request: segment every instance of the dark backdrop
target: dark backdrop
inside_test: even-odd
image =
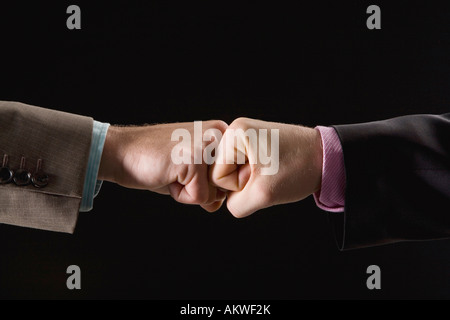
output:
[[[66,8],[71,2],[61,1],[51,4],[0,5],[0,98],[91,116],[97,120],[114,124],[132,124],[219,119],[229,122],[240,116],[312,126],[361,122],[417,113],[443,113],[449,111],[450,93],[450,10],[438,2],[378,1],[313,1],[314,6],[300,1],[298,6],[278,4],[209,2],[174,4],[145,1],[124,1],[120,3],[76,2],[81,8],[82,30],[68,30]],[[199,299],[450,298],[450,241],[441,241],[397,244],[344,252],[338,251],[325,213],[316,207],[311,197],[302,202],[270,208],[241,220],[233,218],[224,206],[218,213],[208,214],[198,207],[179,204],[168,197],[105,183],[92,211],[81,215],[74,235],[63,234],[4,225],[0,225],[0,298],[100,298]],[[69,291],[66,287],[66,267],[73,264],[80,266],[82,273],[82,290]],[[381,266],[382,290],[371,291],[366,288],[366,268],[373,264]],[[382,30],[368,30],[366,9],[372,3],[381,7]]]

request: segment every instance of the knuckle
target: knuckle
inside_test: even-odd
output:
[[[240,117],[236,119],[229,125],[231,126],[241,128],[246,128],[249,124],[250,119],[245,117]]]
[[[225,121],[221,120],[210,120],[206,122],[208,123],[208,125],[212,128],[216,128],[222,131],[225,131],[227,129],[228,125]]]
[[[227,128],[228,126],[228,125],[225,121],[221,120],[215,120],[215,123],[217,127],[223,128]]]
[[[209,198],[209,194],[208,190],[200,190],[193,195],[193,201],[197,204],[204,204],[208,202]]]

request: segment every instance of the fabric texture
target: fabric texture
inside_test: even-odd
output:
[[[442,115],[413,115],[366,123],[334,126],[341,142],[344,158],[346,178],[345,214],[329,214],[335,226],[336,235],[340,249],[358,248],[402,241],[442,239],[450,237],[450,153],[450,113]]]
[[[20,167],[21,158],[25,156],[26,162],[24,168],[31,173],[35,172],[38,159],[42,160],[41,170],[49,176],[48,185],[42,188],[37,188],[30,184],[25,186],[19,186],[12,183],[0,184],[0,223],[71,233],[74,231],[81,201],[92,136],[93,122],[92,118],[67,113],[28,105],[16,102],[0,101],[0,155],[8,154],[9,160],[8,164],[11,170],[16,170]]]
[[[343,212],[345,203],[345,170],[343,158],[343,153],[341,143],[337,134],[334,128],[330,127],[317,126],[316,129],[320,132],[321,136],[323,151],[323,158],[322,175],[321,190],[313,195],[317,206],[322,209],[329,212]]]
[[[81,203],[80,208],[80,212],[86,212],[92,210],[93,206],[94,199],[98,194],[100,190],[102,185],[102,181],[97,180],[98,172],[100,166],[101,158],[109,124],[96,121],[94,121],[93,124],[92,140],[91,145],[88,163],[83,190],[83,194]]]

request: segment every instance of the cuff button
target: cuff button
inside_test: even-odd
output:
[[[6,184],[10,182],[11,182],[12,178],[13,178],[13,174],[12,170],[11,170],[7,167],[1,167],[0,170],[0,184]]]
[[[34,174],[32,175],[31,180],[32,185],[37,188],[42,188],[46,186],[48,183],[49,179],[48,175],[42,172],[42,159],[38,159],[36,166],[36,170]]]
[[[29,184],[31,179],[31,173],[23,169],[18,169],[15,173],[13,179],[14,183],[19,186],[24,186]]]
[[[3,159],[2,166],[0,169],[0,184],[5,184],[9,183],[13,179],[13,175],[14,175],[13,171],[9,169],[8,164],[8,155],[6,154],[4,154]]]
[[[21,159],[20,168],[17,170],[16,171],[13,178],[14,183],[18,186],[24,186],[29,184],[31,179],[31,173],[24,169],[25,167],[25,157],[22,157]]]
[[[48,183],[49,178],[46,174],[39,172],[35,173],[34,173],[31,178],[31,181],[34,187],[41,188],[45,187]]]

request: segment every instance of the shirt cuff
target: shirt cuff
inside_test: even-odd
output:
[[[97,180],[98,172],[101,160],[104,144],[106,137],[107,131],[110,125],[107,123],[102,123],[94,120],[93,128],[92,139],[89,158],[88,163],[83,190],[83,194],[79,212],[86,212],[92,210],[94,198],[97,196],[101,188],[103,181]]]
[[[320,132],[323,146],[323,159],[322,176],[321,189],[313,195],[317,206],[325,211],[334,212],[344,212],[345,200],[345,187],[346,183],[344,162],[343,157],[343,152],[340,140],[334,128],[330,127],[317,126],[315,129]]]

